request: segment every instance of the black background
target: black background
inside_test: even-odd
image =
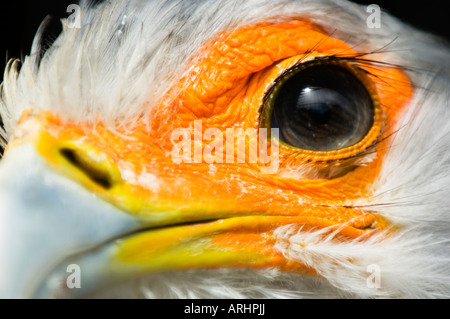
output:
[[[66,17],[71,14],[66,12],[67,6],[72,3],[76,3],[78,0],[61,0],[57,1],[43,0],[19,0],[15,1],[2,2],[0,8],[0,23],[2,24],[0,28],[0,66],[1,82],[6,61],[11,58],[20,58],[29,53],[33,37],[43,19],[50,14],[53,18],[53,27],[50,27],[50,32],[57,34],[60,28],[59,18]],[[407,22],[420,28],[440,35],[450,40],[449,24],[450,18],[450,13],[446,8],[445,1],[436,1],[432,0],[422,1],[414,1],[374,0],[370,1],[356,0],[354,2],[365,4],[376,3],[389,12]],[[50,34],[49,39],[53,36]]]

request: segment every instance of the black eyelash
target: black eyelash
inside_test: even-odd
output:
[[[387,62],[369,58],[370,55],[385,53],[395,52],[400,50],[387,50],[397,39],[395,36],[390,42],[375,50],[369,52],[365,52],[349,55],[336,54],[327,56],[317,57],[307,62],[302,62],[312,55],[315,51],[327,38],[322,39],[313,47],[304,53],[303,57],[292,66],[275,79],[271,85],[266,91],[261,105],[259,111],[259,121],[261,124],[264,108],[274,89],[285,77],[307,63],[328,62],[332,63],[334,61],[348,63],[352,65],[358,70],[375,79],[383,83],[392,87],[382,76],[373,73],[366,69],[365,66],[374,66],[387,67],[412,72],[418,72],[425,71],[418,68]],[[396,135],[402,128],[388,134],[386,133],[392,128],[389,126],[384,126],[380,131],[373,143],[360,152],[345,158],[323,161],[327,163],[343,161],[356,158],[362,158],[366,156],[378,152],[374,149],[380,144]],[[380,107],[386,110],[391,106],[381,104]]]
[[[297,71],[298,68],[308,63],[328,62],[332,63],[333,61],[344,62],[354,65],[359,70],[376,78],[381,80],[380,77],[364,69],[361,65],[377,65],[388,66],[390,67],[404,69],[400,66],[380,61],[363,58],[361,58],[376,52],[369,53],[362,53],[350,56],[334,55],[317,57],[305,63],[303,62],[309,55],[305,56],[284,72],[275,79],[269,89],[265,93],[259,112],[259,122],[261,122],[263,114],[264,108],[275,87],[288,75],[293,72]],[[356,158],[360,157],[361,158],[376,151],[372,151],[375,147],[387,139],[393,136],[397,131],[392,133],[387,136],[384,136],[388,130],[388,126],[381,129],[379,134],[373,143],[360,152],[345,158],[321,161],[318,162],[330,163],[334,163]],[[384,104],[380,107],[387,108]]]
[[[388,43],[379,48],[369,52],[364,52],[351,55],[338,55],[340,54],[318,57],[316,57],[308,62],[315,63],[323,61],[326,62],[334,62],[332,61],[345,62],[351,64],[360,71],[382,82],[387,85],[392,86],[382,78],[382,76],[374,74],[363,67],[366,66],[380,66],[398,69],[403,71],[416,72],[425,71],[418,68],[410,67],[403,65],[391,63],[369,58],[370,55],[394,52],[399,51],[387,49],[389,47],[399,38],[395,37]],[[324,38],[319,41],[310,49],[305,52],[302,59],[296,62],[293,66],[286,70],[274,80],[272,84],[266,91],[258,113],[259,117],[258,119],[261,124],[264,108],[274,89],[279,83],[286,76],[295,71],[306,63],[302,62],[307,58],[330,37],[334,34],[335,31],[329,34],[327,38]],[[346,158],[325,161],[328,163],[330,162],[343,161],[353,158],[361,157],[361,158],[374,152],[374,148],[383,142],[393,137],[401,128],[385,136],[390,127],[383,127],[373,143],[360,152]],[[380,105],[383,109],[387,109],[390,107],[386,105]]]
[[[258,121],[261,122],[261,118],[263,113],[264,105],[266,105],[268,99],[271,95],[274,89],[285,77],[291,73],[295,72],[300,67],[306,64],[311,63],[326,62],[330,61],[331,62],[335,61],[344,62],[355,64],[358,68],[365,72],[370,73],[365,70],[359,67],[357,58],[350,56],[344,56],[346,57],[335,55],[315,57],[314,59],[310,60],[305,63],[303,61],[308,58],[313,51],[313,49],[308,50],[304,57],[296,62],[295,64],[288,69],[284,70],[282,74],[277,77],[273,82],[268,90],[264,93],[264,97],[261,105],[258,111],[259,116]],[[315,47],[316,47],[322,42],[318,42]]]

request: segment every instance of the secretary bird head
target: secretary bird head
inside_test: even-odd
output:
[[[38,31],[31,53],[21,62],[9,61],[1,90],[0,114],[4,124],[5,155],[0,163],[0,298],[66,298],[108,296],[122,297],[241,298],[353,297],[409,298],[449,297],[450,165],[449,49],[439,39],[417,30],[382,12],[378,27],[370,26],[368,8],[344,1],[257,0],[167,1],[104,1],[96,5],[80,4],[77,20],[64,20],[64,30],[50,47],[43,51],[42,28]]]

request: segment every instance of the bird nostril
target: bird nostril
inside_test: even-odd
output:
[[[69,162],[79,170],[83,172],[87,177],[98,185],[106,189],[110,189],[113,183],[113,179],[107,168],[102,165],[98,162],[78,150],[73,149],[69,148],[60,148],[60,154]]]

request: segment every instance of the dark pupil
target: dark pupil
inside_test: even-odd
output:
[[[374,111],[371,96],[359,79],[343,67],[332,65],[314,65],[299,71],[288,79],[281,87],[274,101],[273,111],[271,121],[271,127],[280,129],[280,138],[283,142],[299,148],[317,151],[327,151],[339,149],[353,145],[361,141],[371,128],[374,118]]]

